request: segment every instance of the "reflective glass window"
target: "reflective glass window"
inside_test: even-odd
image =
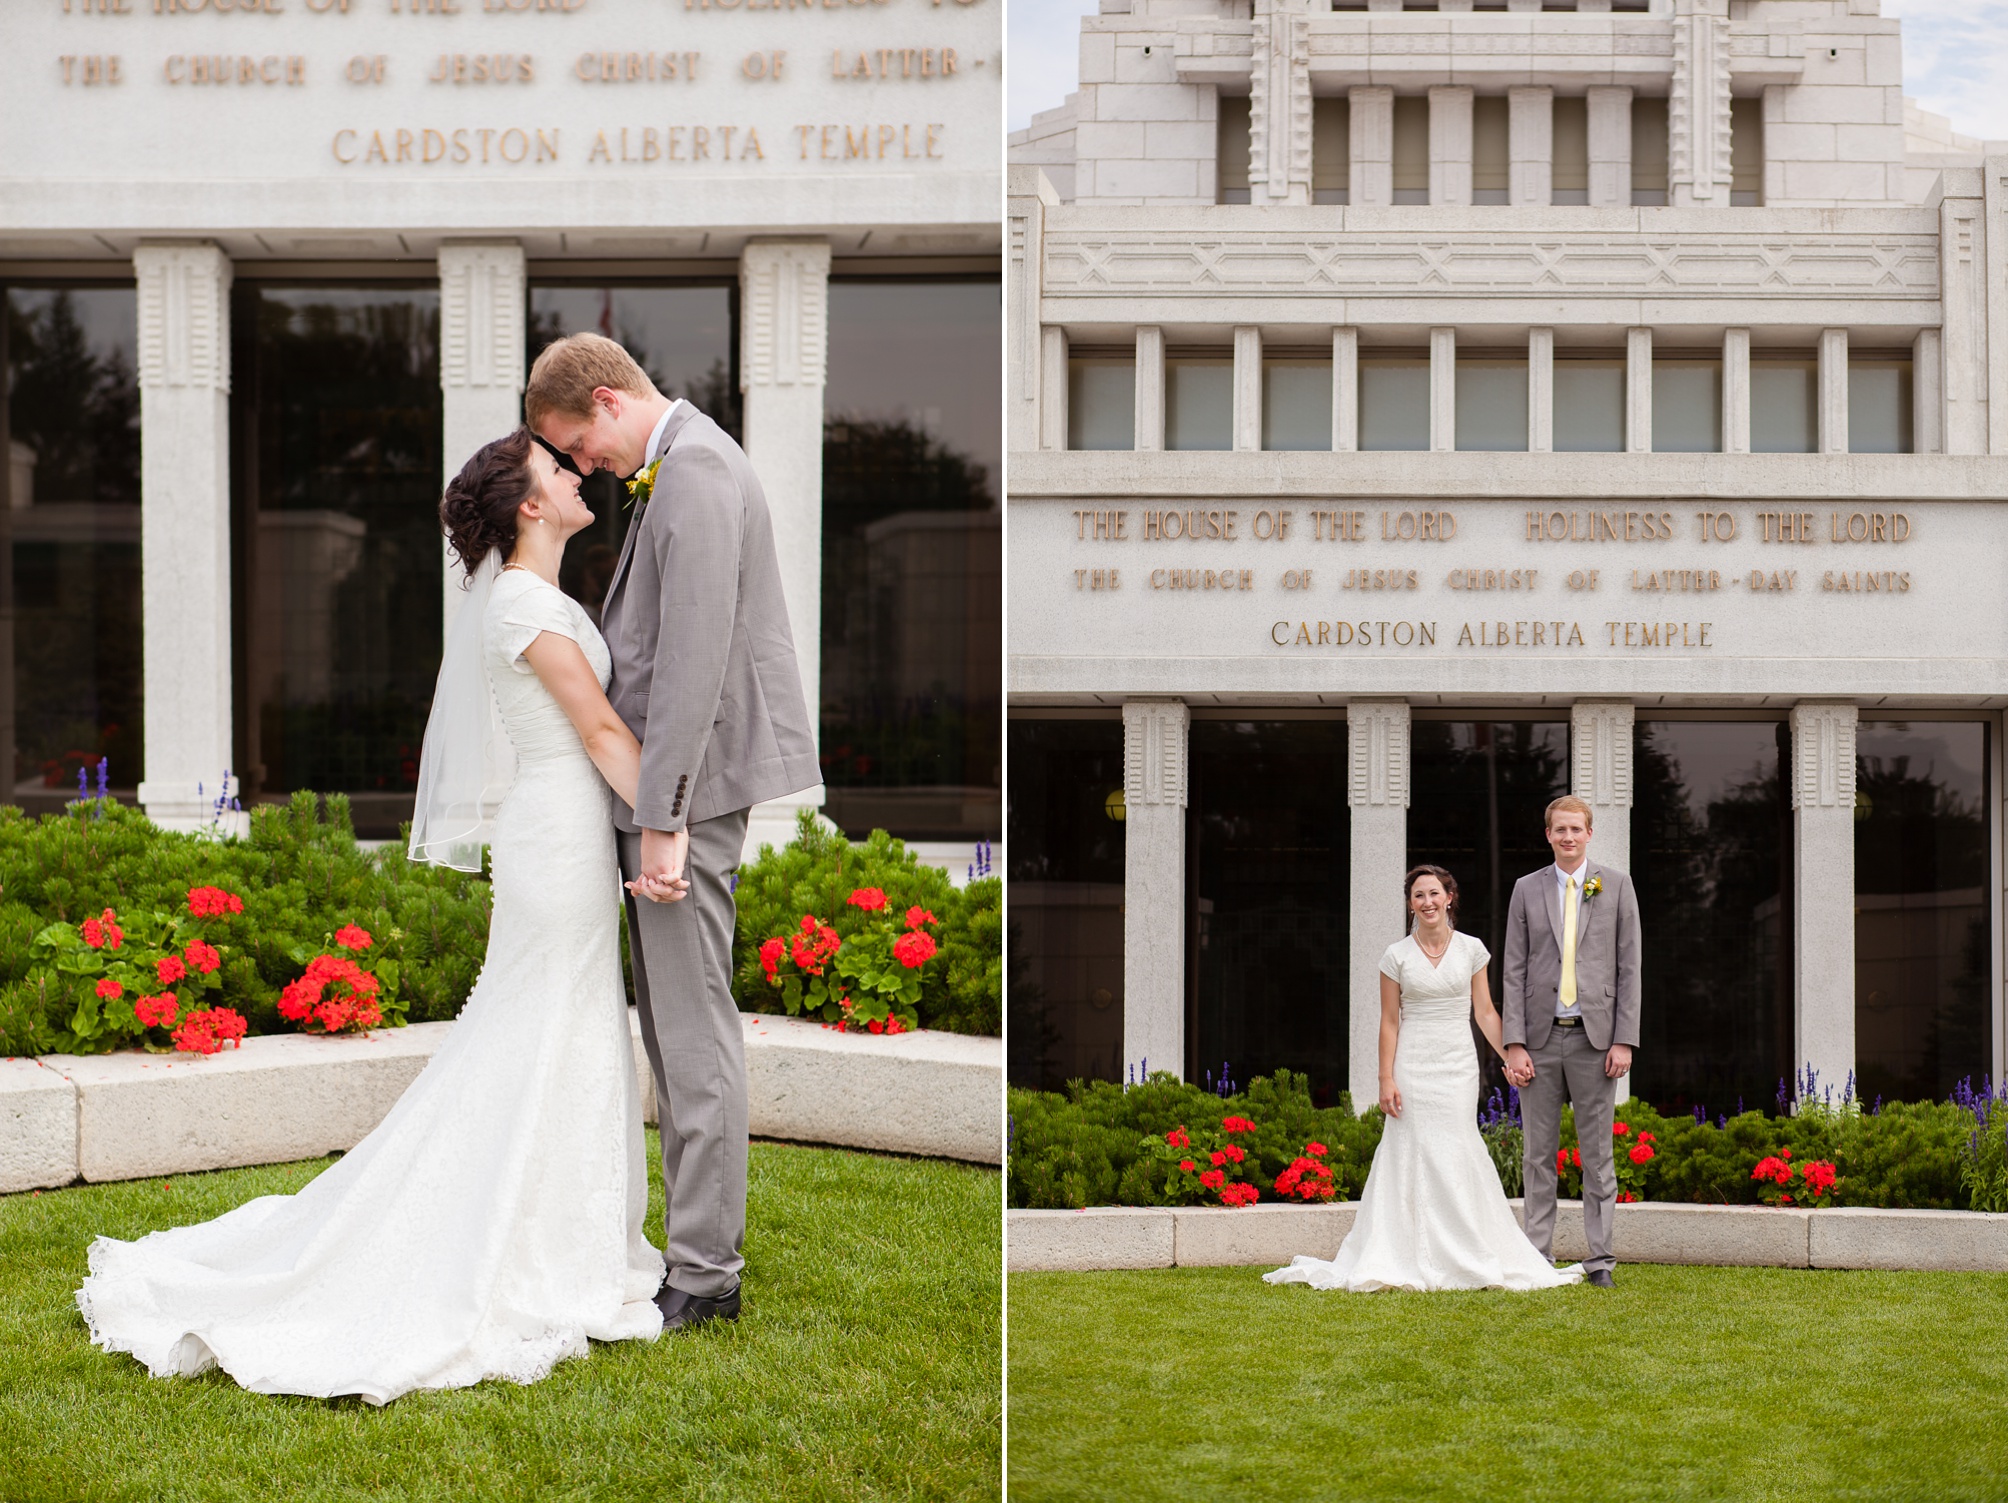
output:
[[[1076,450],[1129,450],[1135,447],[1135,366],[1133,358],[1119,359],[1075,359],[1069,362],[1068,420],[1069,448]]]
[[[1330,450],[1332,442],[1332,364],[1328,361],[1266,361],[1263,368],[1262,447],[1266,450]]]
[[[1552,442],[1556,452],[1621,452],[1625,447],[1626,364],[1622,359],[1557,359],[1553,365]]]
[[[1989,989],[1993,950],[1989,880],[1987,725],[1981,722],[1863,721],[1858,725],[1855,842],[1856,1049],[1859,1093],[1866,1099],[1915,1100],[1946,1097],[1963,1077],[1978,1083],[1991,1069]]]
[[[387,839],[410,817],[420,748],[439,662],[442,623],[443,547],[438,511],[442,470],[437,284],[288,287],[239,282],[233,298],[232,469],[237,628],[240,767],[246,799],[278,799],[300,789],[350,794],[358,833]]]
[[[821,747],[829,817],[856,839],[880,827],[906,839],[967,841],[998,836],[1001,823],[1001,513],[998,506],[1001,447],[1001,283],[990,281],[835,280],[829,286],[829,359],[823,465]]]
[[[54,289],[6,288],[0,344],[5,400],[0,415],[0,567],[0,767],[8,774],[0,801],[47,813],[75,795],[77,770],[104,760],[109,786],[130,801],[143,775],[139,395],[136,380],[136,293],[131,286]]]
[[[1165,447],[1169,450],[1227,450],[1232,448],[1233,406],[1233,367],[1230,359],[1168,359],[1165,363]]]
[[[1721,447],[1721,362],[1714,360],[1654,359],[1652,369],[1652,449],[1657,452],[1718,452]]]
[[[1733,1114],[1748,1107],[1775,1111],[1778,1082],[1794,1073],[1792,814],[1779,770],[1790,763],[1789,729],[1783,722],[1640,720],[1635,727],[1631,865],[1642,915],[1642,1016],[1632,1089],[1665,1112],[1684,1111],[1700,1104],[1712,1114]]]
[[[1315,1101],[1331,1105],[1347,1087],[1350,829],[1347,801],[1347,727],[1339,720],[1243,721],[1197,720],[1191,725],[1189,802],[1193,877],[1188,895],[1189,973],[1194,1008],[1188,1031],[1187,1079],[1217,1081],[1223,1072],[1239,1083],[1284,1067],[1308,1075]]]
[[[1005,852],[1010,898],[1007,917],[1006,990],[1009,1080],[1014,1086],[1057,1091],[1070,1079],[1123,1079],[1124,875],[1123,725],[1119,719],[1012,719],[1009,723],[1009,798]]]
[[[1818,374],[1815,360],[1752,360],[1750,367],[1750,427],[1752,452],[1812,453],[1818,449]]]
[[[1430,367],[1426,358],[1362,359],[1358,364],[1359,404],[1359,445],[1362,450],[1427,450],[1430,446]]]
[[[1848,375],[1849,452],[1858,453],[1908,453],[1914,451],[1912,366],[1909,360],[1850,360]]]
[[[1217,202],[1224,204],[1246,204],[1250,202],[1250,169],[1251,137],[1249,97],[1221,95],[1218,100],[1216,178]]]
[[[1528,447],[1528,367],[1526,359],[1462,358],[1456,360],[1455,377],[1456,448],[1460,450],[1493,451],[1525,451]]]
[[[1312,174],[1312,203],[1317,204],[1346,204],[1349,200],[1350,170],[1350,99],[1344,95],[1333,97],[1318,97],[1313,99]]]

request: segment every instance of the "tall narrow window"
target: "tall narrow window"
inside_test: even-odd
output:
[[[1426,451],[1430,446],[1430,367],[1427,358],[1405,357],[1378,357],[1359,361],[1359,445],[1362,450]]]
[[[1580,206],[1588,204],[1588,158],[1587,99],[1581,96],[1554,98],[1553,103],[1553,143],[1551,201],[1553,205]]]
[[[1718,452],[1721,447],[1722,394],[1720,361],[1716,359],[1675,359],[1654,359],[1652,367],[1652,448],[1657,452]]]
[[[1425,96],[1395,97],[1393,104],[1392,179],[1392,202],[1396,205],[1422,205],[1429,203],[1430,157],[1429,134],[1429,102]]]
[[[1751,452],[1810,453],[1817,451],[1818,373],[1815,360],[1753,359],[1750,366]]]
[[[1632,203],[1636,206],[1666,206],[1669,201],[1669,140],[1668,101],[1664,98],[1635,97],[1632,104]]]
[[[1731,206],[1761,206],[1764,172],[1764,155],[1763,102],[1761,97],[1732,98],[1731,107],[1731,153],[1732,167]]]
[[[1135,447],[1135,397],[1136,365],[1133,357],[1081,357],[1069,361],[1068,418],[1068,448],[1076,450],[1127,450]]]
[[[1480,95],[1473,100],[1472,177],[1472,201],[1474,205],[1506,205],[1509,201],[1509,123],[1508,100],[1502,95]]]
[[[1626,363],[1620,358],[1556,358],[1553,369],[1553,448],[1559,452],[1619,452],[1625,448]]]
[[[1314,98],[1312,124],[1312,200],[1314,204],[1345,204],[1349,202],[1350,164],[1350,101],[1346,95]]]
[[[1909,453],[1914,451],[1912,366],[1909,359],[1850,359],[1848,375],[1849,452],[1855,453]]]
[[[1250,169],[1251,135],[1249,97],[1221,95],[1218,100],[1217,161],[1216,173],[1217,202],[1223,204],[1246,204],[1250,202]]]
[[[1333,369],[1330,359],[1302,359],[1280,358],[1263,362],[1262,443],[1263,450],[1329,450],[1332,445],[1332,391]]]
[[[1166,360],[1165,420],[1166,424],[1165,447],[1170,450],[1225,450],[1233,448],[1233,367],[1231,359],[1203,358],[1183,358]]]
[[[1494,451],[1525,451],[1528,447],[1528,364],[1524,358],[1477,356],[1469,359],[1459,355],[1455,376],[1456,446],[1457,450]]]

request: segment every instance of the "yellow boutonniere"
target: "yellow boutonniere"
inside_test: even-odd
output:
[[[635,476],[625,483],[629,494],[631,507],[645,505],[651,497],[656,474],[662,461],[660,457],[637,472]]]
[[[1601,877],[1594,876],[1584,884],[1581,896],[1581,902],[1587,902],[1594,898],[1601,890]]]

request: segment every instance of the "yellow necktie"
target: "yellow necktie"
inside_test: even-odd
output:
[[[1576,892],[1576,877],[1568,876],[1564,898],[1564,925],[1559,1000],[1563,1009],[1575,1007],[1577,995],[1576,974],[1575,970],[1578,926]]]

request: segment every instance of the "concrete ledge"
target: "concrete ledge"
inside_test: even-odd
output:
[[[59,1072],[45,1068],[32,1059],[13,1058],[0,1060],[0,1194],[66,1183],[75,1176],[78,1156],[78,1117],[76,1089]]]
[[[1819,1211],[1646,1202],[1617,1206],[1613,1232],[1618,1262],[1832,1269],[2008,1271],[2008,1215],[1953,1211],[1852,1208]],[[1330,1258],[1352,1226],[1356,1202],[1321,1206],[1261,1205],[1245,1208],[1095,1208],[1085,1211],[1011,1210],[1007,1213],[1007,1270],[1012,1272],[1189,1266],[1281,1267],[1298,1252]],[[1579,1200],[1558,1204],[1554,1254],[1560,1262],[1578,1261],[1586,1255]],[[1515,1217],[1522,1216],[1522,1201],[1512,1200]]]
[[[454,1025],[446,1021],[333,1038],[293,1034],[246,1039],[242,1047],[206,1057],[129,1052],[0,1061],[0,1193],[65,1185],[75,1180],[108,1181],[288,1161],[348,1150],[372,1130],[434,1054]],[[760,1136],[998,1164],[1002,1161],[1002,1040],[924,1031],[893,1037],[841,1034],[798,1019],[744,1014],[752,1134]],[[646,1121],[657,1120],[653,1082],[632,1010],[630,1028]]]

